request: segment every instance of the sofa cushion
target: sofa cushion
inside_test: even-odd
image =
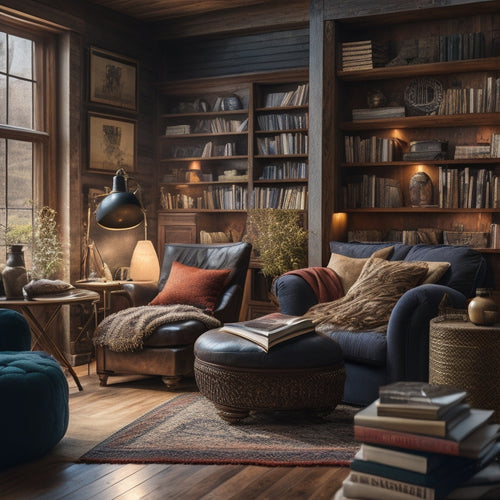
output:
[[[360,258],[350,257],[340,254],[332,253],[327,267],[334,271],[335,271],[341,282],[344,294],[346,294],[358,278],[368,258]],[[393,251],[393,246],[389,246],[378,249],[370,257],[376,257],[387,260]]]
[[[411,247],[410,245],[405,245],[400,243],[382,242],[371,243],[355,242],[346,242],[330,241],[330,251],[336,253],[350,257],[365,258],[372,256],[375,251],[388,247],[393,247],[393,252],[388,260],[403,260]]]
[[[422,262],[413,263],[400,261],[393,262],[374,257],[367,261],[358,279],[345,296],[335,301],[314,306],[305,314],[319,324],[316,330],[321,332],[336,329],[359,332],[366,331],[386,331],[392,309],[402,295],[408,290],[420,284],[428,273],[428,266]]]
[[[384,333],[376,332],[358,332],[354,336],[352,332],[331,330],[321,333],[324,335],[337,342],[341,348],[344,360],[357,362],[374,366],[385,366],[386,362],[387,346],[387,337]]]
[[[475,289],[483,284],[486,278],[486,265],[483,257],[478,251],[465,246],[441,245],[416,245],[410,249],[404,260],[409,262],[420,261],[446,261],[450,263],[450,268],[437,283],[448,286],[461,292],[467,297],[471,297],[475,295]]]
[[[174,260],[168,279],[163,288],[158,294],[150,303],[150,305],[185,304],[196,306],[201,308],[209,312],[213,311],[219,300],[231,271],[230,269],[203,269],[186,265]]]

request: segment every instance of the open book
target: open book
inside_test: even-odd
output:
[[[315,327],[312,320],[299,316],[287,315],[276,312],[251,320],[235,323],[228,323],[219,329],[225,332],[234,334],[251,341],[259,345],[267,351],[273,346],[281,342],[306,333],[314,331]]]

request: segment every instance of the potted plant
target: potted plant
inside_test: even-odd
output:
[[[288,271],[301,268],[307,266],[307,252],[308,234],[301,224],[301,211],[289,209],[252,209],[248,211],[247,228],[247,239],[253,246],[255,252],[262,264],[262,273],[271,282],[276,277]]]

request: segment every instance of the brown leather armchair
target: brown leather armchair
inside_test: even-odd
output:
[[[206,326],[198,320],[191,319],[167,324],[160,326],[146,339],[142,350],[130,352],[114,352],[105,347],[96,346],[96,367],[101,385],[106,386],[108,376],[130,374],[153,375],[161,376],[167,387],[175,387],[181,378],[193,373],[194,358],[193,349],[194,343],[199,336],[207,330]],[[189,244],[166,244],[164,256],[158,284],[126,283],[123,288],[128,295],[132,306],[140,306],[148,304],[163,288],[169,276],[172,264],[175,260],[189,266],[207,269],[232,269],[225,289],[213,313],[222,323],[238,321],[243,295],[244,286],[252,247],[248,242],[213,245]]]

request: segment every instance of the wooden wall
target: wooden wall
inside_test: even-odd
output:
[[[307,67],[309,63],[309,28],[299,29],[220,38],[161,41],[159,48],[161,58],[162,80],[173,80],[208,77],[253,72],[260,72],[299,67]]]

